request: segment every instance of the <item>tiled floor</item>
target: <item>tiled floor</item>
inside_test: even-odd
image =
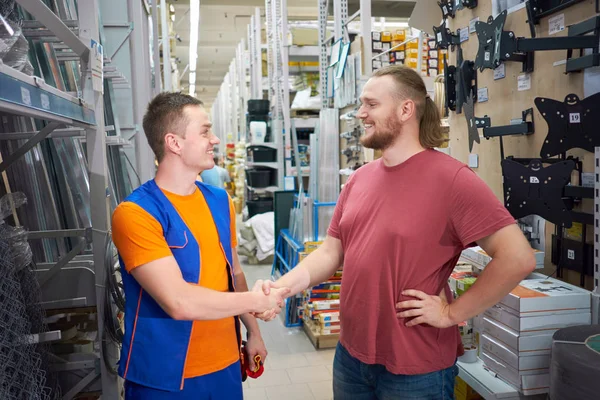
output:
[[[334,354],[334,350],[316,350],[301,328],[286,328],[281,319],[277,319],[267,323],[259,321],[261,332],[267,348],[268,354],[263,375],[257,379],[248,379],[244,384],[244,390],[245,400],[329,400],[333,398],[332,389],[332,366]],[[242,265],[250,288],[259,279],[268,279],[271,269],[271,265],[245,265],[242,258]]]

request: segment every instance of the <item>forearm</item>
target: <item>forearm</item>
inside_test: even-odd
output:
[[[531,272],[528,268],[522,267],[520,263],[510,260],[505,261],[498,259],[493,259],[486,267],[471,288],[463,294],[450,305],[450,318],[456,324],[474,317],[482,313],[489,308],[495,305],[511,291]]]
[[[341,259],[337,253],[330,251],[325,247],[320,247],[301,262],[288,273],[275,282],[275,287],[288,287],[291,291],[289,296],[292,296],[306,289],[329,279],[341,265]]]
[[[248,313],[244,313],[240,317],[249,335],[256,334],[260,333],[259,327],[255,317]],[[248,292],[249,290],[245,276],[244,272],[240,272],[235,274],[236,292],[242,293],[244,292]]]
[[[186,320],[215,320],[245,314],[252,312],[262,312],[267,309],[261,305],[261,293],[253,292],[238,293],[236,292],[219,292],[199,286],[189,284],[181,290],[179,295],[173,305],[173,309],[167,312],[175,319]]]

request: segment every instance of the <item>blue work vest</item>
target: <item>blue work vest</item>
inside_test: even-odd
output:
[[[126,300],[125,311],[125,333],[122,345],[119,367],[119,375],[125,379],[149,387],[169,391],[178,391],[183,388],[185,363],[191,335],[193,321],[180,321],[172,319],[126,270],[121,257],[119,257]],[[152,216],[161,224],[165,238],[180,268],[185,281],[196,285],[199,281],[201,264],[199,244],[172,204],[153,180],[149,180],[124,200],[138,205]],[[235,291],[231,241],[229,200],[225,190],[196,182],[207,202],[217,229],[221,247],[227,261],[229,276],[229,291]],[[235,322],[238,344],[241,338],[239,318],[235,316]]]

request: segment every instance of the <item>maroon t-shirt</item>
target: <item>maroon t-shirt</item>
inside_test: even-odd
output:
[[[344,264],[341,294],[341,343],[354,357],[367,364],[383,364],[391,373],[412,375],[427,373],[444,369],[453,365],[462,348],[457,327],[439,329],[428,326],[405,327],[407,320],[397,318],[395,304],[408,298],[400,294],[405,289],[416,289],[436,296],[444,287],[450,299],[447,281],[463,249],[506,226],[516,222],[485,183],[463,163],[435,150],[426,150],[393,167],[386,167],[381,160],[371,162],[354,173],[341,193],[327,234],[342,241],[344,253]]]

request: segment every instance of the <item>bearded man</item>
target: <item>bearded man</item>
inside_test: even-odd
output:
[[[262,288],[266,295],[273,288],[289,287],[292,295],[326,280],[343,264],[340,315],[342,330],[334,361],[333,378],[334,398],[342,400],[400,399],[438,400],[454,398],[454,383],[457,372],[456,361],[462,350],[457,324],[471,318],[497,303],[535,268],[535,260],[530,246],[512,217],[484,182],[464,164],[436,150],[445,141],[440,126],[440,115],[421,78],[414,70],[401,66],[389,66],[377,71],[364,87],[358,116],[366,129],[361,141],[364,146],[382,151],[382,158],[363,166],[352,175],[341,193],[324,243],[290,272],[275,282],[263,281]],[[467,293],[452,303],[447,281],[462,251],[476,244],[480,245],[493,259]]]

